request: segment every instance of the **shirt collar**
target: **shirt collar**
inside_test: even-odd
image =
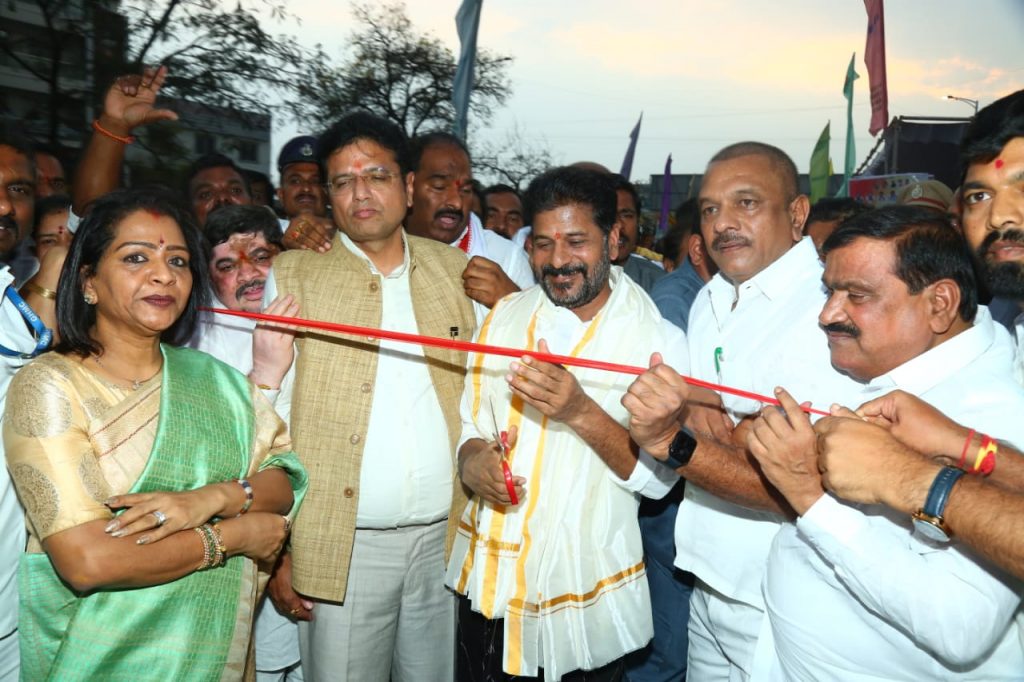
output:
[[[887,373],[870,381],[866,387],[869,392],[888,391],[895,387],[919,396],[940,384],[971,363],[977,358],[991,348],[995,340],[995,330],[994,323],[989,313],[983,307],[979,307],[979,313],[972,326],[954,337],[891,370]]]
[[[348,250],[367,264],[372,274],[379,275],[381,274],[372,261],[358,245],[350,239],[348,235],[339,230],[338,235],[340,241]],[[409,268],[410,262],[410,251],[406,235],[404,228],[400,227],[403,250],[403,260],[402,264],[387,275],[382,277],[387,279],[398,278],[402,277]]]
[[[823,269],[819,256],[810,237],[804,237],[781,256],[753,277],[739,285],[739,291],[755,289],[761,293],[769,300],[784,297],[798,287],[807,286],[807,280],[814,279],[816,285],[820,285],[820,280]],[[728,281],[720,271],[710,280],[709,287],[714,297],[728,295],[731,302],[736,297],[737,286]]]

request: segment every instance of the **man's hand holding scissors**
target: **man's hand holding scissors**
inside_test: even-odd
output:
[[[507,462],[507,452],[514,447],[517,436],[517,428],[512,426],[507,433],[496,431],[494,440],[489,442],[478,438],[468,440],[460,449],[459,454],[460,478],[473,492],[489,502],[499,505],[515,505],[524,498],[526,478],[519,476],[512,476],[509,470],[512,485],[510,490],[506,480]],[[515,501],[510,494],[513,490],[515,494]]]

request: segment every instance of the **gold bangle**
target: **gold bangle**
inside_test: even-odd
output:
[[[256,384],[259,389],[266,391],[272,391],[279,390],[279,387],[273,387],[269,385],[265,384]]]
[[[210,568],[213,557],[213,544],[211,539],[207,534],[204,527],[200,526],[193,529],[199,536],[203,545],[203,559],[197,567],[195,571],[201,571]]]
[[[56,291],[46,288],[32,282],[27,282],[22,287],[22,289],[39,295],[47,299],[56,300],[57,296]]]
[[[227,558],[227,549],[224,543],[220,528],[218,522],[208,526],[213,537],[214,545],[214,555],[213,566],[223,566]]]

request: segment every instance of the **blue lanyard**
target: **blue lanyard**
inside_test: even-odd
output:
[[[29,353],[23,353],[7,348],[0,344],[0,355],[17,358],[28,359],[36,356],[48,348],[52,340],[52,331],[46,327],[38,316],[18,293],[12,283],[6,287],[4,294],[16,307],[26,322],[32,327],[36,343],[35,349]]]

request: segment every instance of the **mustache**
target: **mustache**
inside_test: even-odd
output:
[[[457,219],[461,219],[464,217],[463,212],[452,209],[441,209],[434,213],[434,218],[437,219],[447,217],[451,217]]]
[[[235,295],[236,299],[240,299],[248,290],[265,286],[265,279],[258,279],[247,282],[236,289]]]
[[[1009,229],[1002,231],[989,233],[978,247],[977,252],[980,257],[984,258],[994,243],[999,242],[1012,242],[1024,245],[1024,230],[1016,229]]]
[[[9,230],[16,233],[18,232],[18,226],[14,218],[10,215],[4,215],[0,217],[0,228]]]
[[[564,276],[568,276],[579,273],[579,274],[587,275],[587,269],[585,265],[581,264],[576,264],[574,265],[568,265],[557,268],[549,265],[542,266],[541,270],[543,277]]]
[[[861,335],[860,329],[852,325],[836,322],[822,325],[823,330],[830,333],[844,334],[856,339]]]
[[[750,240],[733,231],[725,231],[715,237],[712,241],[711,246],[712,250],[719,250],[728,246],[737,245],[750,246]]]

